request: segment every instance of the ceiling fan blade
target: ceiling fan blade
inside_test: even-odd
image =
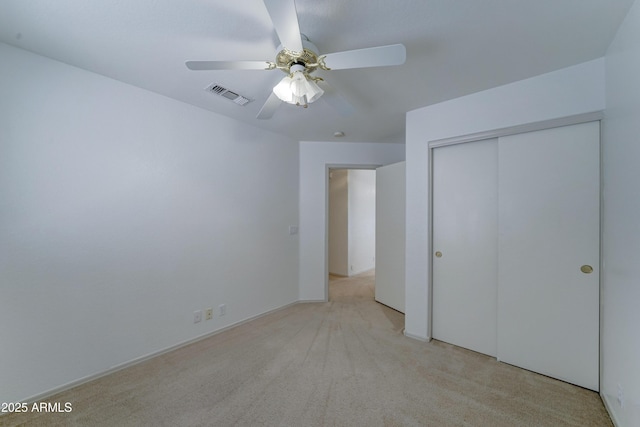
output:
[[[355,111],[355,107],[351,104],[335,89],[331,86],[326,83],[327,82],[322,82],[321,85],[324,90],[324,95],[319,99],[327,104],[337,112],[340,116],[345,117],[351,116]]]
[[[294,0],[264,0],[265,5],[271,18],[277,34],[283,46],[289,50],[297,52],[302,52],[303,48],[296,9]]]
[[[273,115],[282,102],[272,91],[269,97],[261,109],[256,117],[258,119],[270,119]]]
[[[382,46],[339,52],[326,55],[324,61],[327,67],[332,70],[373,67],[400,65],[404,63],[406,59],[406,50],[404,45],[400,44]]]
[[[185,64],[191,70],[263,70],[269,69],[269,61],[186,61]]]

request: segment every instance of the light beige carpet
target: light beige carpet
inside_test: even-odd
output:
[[[329,303],[298,304],[188,346],[51,397],[46,401],[73,402],[73,412],[66,414],[15,414],[0,418],[0,425],[163,426],[564,426],[612,426],[598,394],[581,388],[498,362],[493,358],[435,341],[424,343],[402,336],[404,315],[374,301],[373,275],[369,273],[352,278],[331,278]]]

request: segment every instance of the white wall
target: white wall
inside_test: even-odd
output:
[[[349,222],[348,217],[349,205],[348,170],[344,169],[338,169],[330,171],[329,188],[329,220],[328,231],[329,235],[328,240],[329,247],[328,252],[328,271],[333,274],[344,276],[349,276],[349,244],[348,240],[349,234]]]
[[[604,187],[603,262],[602,377],[601,392],[618,426],[640,426],[640,275],[638,271],[640,256],[640,2],[636,0],[606,54],[606,98],[607,106],[604,123],[603,154]],[[620,406],[617,400],[619,383],[624,396],[624,407]]]
[[[406,256],[405,335],[421,339],[429,339],[429,297],[428,286],[430,275],[428,262],[431,255],[429,251],[429,157],[428,142],[441,139],[466,135],[557,118],[603,110],[605,106],[604,77],[604,59],[599,59],[557,71],[409,112],[407,118],[406,166],[407,170],[406,183],[407,210],[406,223]]]
[[[299,280],[300,288],[299,299],[305,301],[326,301],[328,297],[326,276],[327,270],[327,187],[329,167],[344,167],[380,166],[404,160],[405,145],[401,144],[387,143],[357,143],[311,142],[300,142],[300,208],[299,212],[300,230],[299,242],[300,246],[300,271]]]
[[[298,298],[298,235],[289,236],[287,227],[298,222],[298,142],[241,124],[206,111],[0,43],[0,344],[0,401],[20,401],[293,302]],[[193,324],[193,310],[226,303],[227,315]]]
[[[405,307],[405,222],[406,215],[405,208],[406,203],[405,186],[406,165],[404,161],[378,168],[376,172],[376,272],[375,285],[375,300],[404,313]]]

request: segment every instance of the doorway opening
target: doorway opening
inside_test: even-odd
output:
[[[376,169],[328,168],[327,212],[327,267],[328,297],[330,301],[336,296],[348,291],[347,287],[355,283],[367,283],[367,292],[374,300],[375,290],[376,216]],[[344,280],[356,277],[363,280]]]

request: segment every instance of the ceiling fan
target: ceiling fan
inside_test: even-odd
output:
[[[271,118],[280,104],[284,102],[305,107],[321,97],[325,91],[316,84],[323,78],[312,76],[317,69],[334,70],[399,65],[406,61],[406,50],[402,43],[319,55],[317,47],[310,42],[307,37],[300,33],[295,0],[263,0],[281,43],[274,61],[186,61],[186,66],[191,70],[282,70],[286,75],[273,89],[271,94],[257,115],[258,120]]]

